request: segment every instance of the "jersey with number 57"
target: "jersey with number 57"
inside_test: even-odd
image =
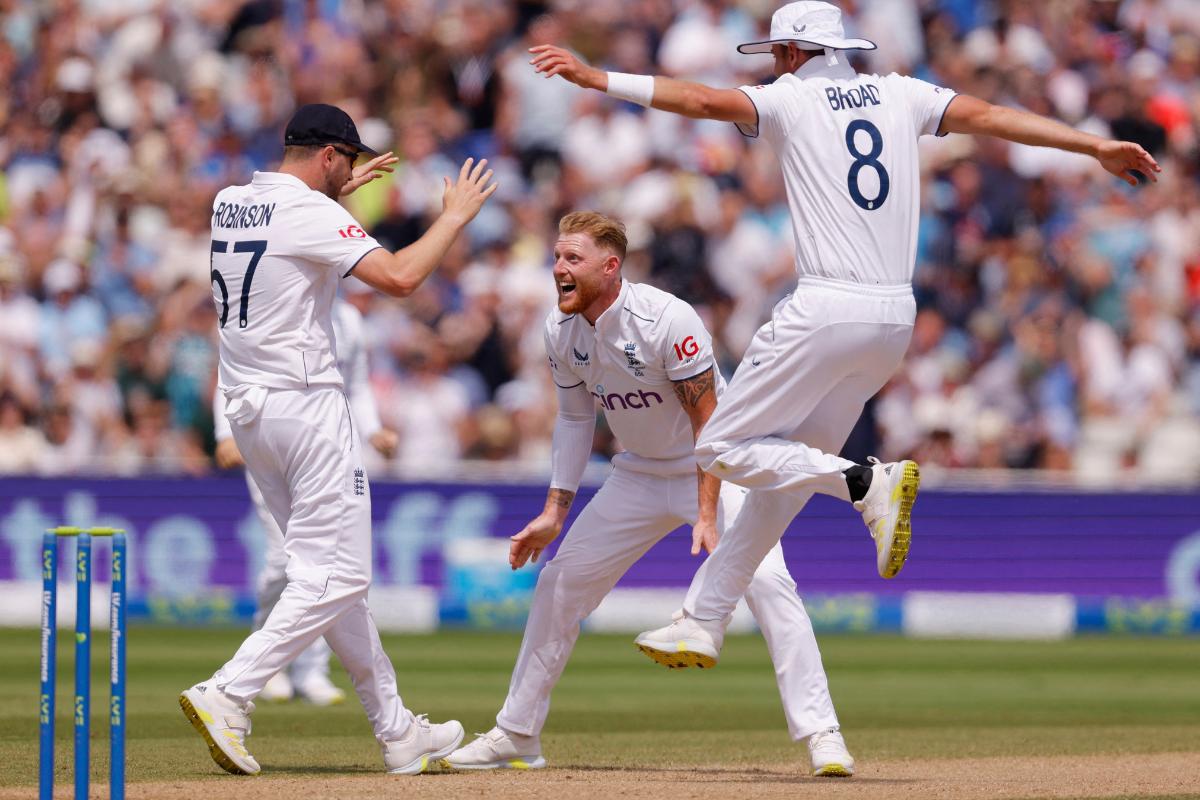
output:
[[[211,279],[220,337],[219,386],[224,392],[246,384],[285,389],[344,385],[337,364],[332,308],[339,281],[368,253],[379,246],[340,204],[288,174],[256,171],[250,184],[224,188],[215,198],[212,218]]]
[[[739,87],[752,101],[758,113],[758,126],[737,126],[746,136],[761,136],[775,149],[781,164],[794,231],[798,275],[872,285],[910,284],[914,268],[920,205],[920,173],[917,140],[923,134],[936,134],[954,92],[908,76],[857,74],[838,53],[839,63],[830,66],[820,54],[808,61],[795,74],[786,74],[770,85]]]

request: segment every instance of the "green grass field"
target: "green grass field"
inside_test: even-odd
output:
[[[861,764],[870,760],[1182,752],[1200,753],[1200,640],[1085,638],[1059,643],[940,642],[887,637],[826,637],[821,640],[833,695],[849,745]],[[584,635],[557,691],[542,747],[552,767],[672,767],[807,763],[805,751],[788,738],[764,644],[758,637],[731,637],[716,671],[666,671],[637,654],[628,636]],[[210,675],[240,642],[242,631],[135,627],[129,636],[129,782],[221,777],[177,707],[178,691]],[[456,716],[469,732],[488,730],[503,699],[519,640],[517,634],[447,633],[386,637],[406,705],[437,720]],[[315,709],[304,705],[264,706],[255,714],[251,748],[267,771],[295,776],[377,772],[379,753],[357,700],[335,709]],[[38,632],[32,629],[0,631],[0,787],[33,787],[37,779]],[[104,783],[107,773],[107,637],[98,635],[93,650],[93,776]],[[58,784],[70,785],[72,637],[60,636],[58,712]],[[345,675],[335,665],[335,678],[346,687]]]

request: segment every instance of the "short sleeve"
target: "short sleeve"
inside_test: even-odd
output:
[[[936,135],[947,107],[956,94],[953,90],[938,86],[916,78],[896,75],[898,85],[904,93],[917,135]]]
[[[674,381],[686,380],[699,374],[712,367],[714,362],[711,337],[696,311],[687,303],[677,300],[669,305],[667,311],[668,318],[665,332],[664,365],[668,378]]]
[[[367,253],[382,246],[373,238],[365,230],[343,206],[323,196],[317,195],[302,205],[299,223],[292,231],[292,240],[289,244],[295,255],[335,269],[340,277],[345,277]]]
[[[585,382],[571,371],[564,360],[558,354],[553,342],[554,338],[552,326],[557,326],[559,322],[553,313],[547,320],[544,332],[545,348],[552,378],[555,384],[561,389],[569,389],[580,385]]]
[[[739,131],[745,136],[756,138],[762,133],[768,141],[777,139],[779,134],[786,130],[785,117],[787,110],[784,85],[779,83],[738,87],[750,99],[756,110],[758,120],[754,126],[735,123]]]

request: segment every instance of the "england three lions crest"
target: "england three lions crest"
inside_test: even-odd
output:
[[[643,377],[644,373],[645,363],[638,358],[636,343],[630,341],[624,345],[624,353],[627,360],[627,365],[634,373],[638,377]]]

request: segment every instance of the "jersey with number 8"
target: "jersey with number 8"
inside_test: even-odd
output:
[[[331,309],[339,281],[370,251],[380,246],[341,205],[290,175],[257,171],[250,184],[223,189],[214,200],[210,274],[220,338],[219,387],[226,391],[248,384],[283,389],[344,385],[337,364]]]
[[[910,284],[914,267],[920,204],[920,172],[916,139],[923,134],[935,134],[954,92],[895,73],[885,76],[855,73],[839,52],[840,63],[830,66],[819,54],[793,74],[786,74],[770,85],[740,87],[754,104],[760,118],[757,128],[739,125],[744,135],[764,137],[780,158],[794,230],[798,275],[875,285]]]

